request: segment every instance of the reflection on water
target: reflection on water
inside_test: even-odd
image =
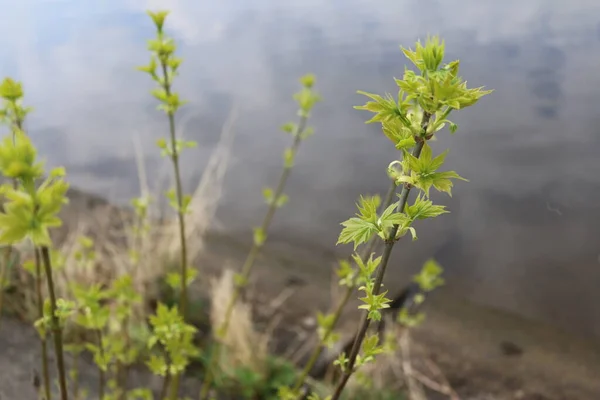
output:
[[[448,57],[463,60],[462,72],[471,86],[484,85],[497,90],[479,105],[458,114],[459,134],[440,138],[434,148],[451,147],[448,165],[472,181],[458,184],[453,199],[437,198],[450,206],[453,214],[423,224],[418,243],[405,243],[396,252],[393,265],[404,272],[390,272],[390,285],[403,281],[426,257],[435,254],[448,270],[449,288],[475,300],[499,306],[567,328],[600,336],[600,266],[598,260],[600,170],[597,103],[600,99],[600,3],[595,0],[548,0],[485,2],[466,0],[459,6],[439,0],[383,0],[375,8],[372,1],[261,0],[205,2],[191,1],[108,1],[103,2],[0,0],[5,17],[0,25],[0,59],[3,72],[25,81],[28,102],[37,108],[30,121],[31,133],[52,164],[66,163],[74,184],[122,200],[137,193],[132,137],[135,133],[143,139],[147,165],[156,172],[160,161],[152,142],[165,132],[165,123],[147,92],[151,84],[134,66],[146,63],[145,39],[154,33],[143,10],[160,6],[173,10],[167,26],[180,43],[184,62],[177,88],[191,103],[183,112],[185,134],[198,140],[202,147],[185,161],[189,186],[199,174],[233,103],[240,104],[236,145],[219,216],[226,229],[247,232],[263,208],[260,189],[276,180],[286,139],[276,128],[295,114],[290,96],[296,88],[296,78],[307,71],[316,72],[323,99],[312,120],[317,132],[301,150],[288,192],[292,201],[277,218],[273,236],[277,242],[295,242],[309,249],[333,249],[340,222],[353,212],[357,194],[384,192],[387,185],[384,168],[396,155],[375,127],[362,125],[368,116],[351,108],[364,100],[354,92],[359,89],[375,92],[394,91],[393,77],[402,74],[404,61],[398,48],[430,33],[439,33],[447,40]]]

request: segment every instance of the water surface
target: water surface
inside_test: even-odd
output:
[[[355,91],[396,92],[392,76],[401,76],[405,64],[398,45],[409,46],[429,33],[442,35],[447,44],[447,59],[461,58],[461,72],[472,86],[485,85],[496,92],[454,117],[460,128],[456,136],[442,135],[433,150],[451,147],[447,165],[471,181],[456,184],[454,198],[435,197],[449,206],[452,214],[418,225],[420,240],[397,247],[387,285],[398,285],[431,254],[448,269],[448,289],[479,302],[494,305],[574,331],[600,336],[600,201],[600,145],[598,104],[600,100],[600,3],[595,0],[464,1],[356,0],[292,0],[150,1],[0,0],[3,13],[0,25],[0,72],[24,81],[28,103],[36,108],[29,122],[30,132],[51,165],[65,164],[73,184],[121,202],[138,193],[137,175],[133,158],[132,136],[140,136],[151,175],[156,174],[161,161],[152,143],[165,133],[166,122],[147,93],[152,82],[133,68],[148,61],[144,41],[154,33],[145,9],[163,7],[173,10],[166,27],[178,42],[184,60],[177,88],[190,103],[182,112],[182,130],[201,145],[184,159],[186,183],[190,189],[198,179],[234,103],[240,105],[236,140],[218,217],[224,229],[246,235],[264,210],[259,188],[275,183],[281,163],[281,154],[290,139],[276,129],[295,115],[291,95],[297,88],[296,79],[306,72],[315,72],[324,102],[317,106],[311,123],[317,132],[301,149],[289,186],[291,201],[276,219],[273,243],[290,243],[314,253],[332,251],[344,256],[350,249],[333,247],[342,221],[354,212],[354,202],[360,193],[384,193],[387,187],[384,167],[398,155],[375,127],[362,124],[369,116],[351,107],[365,101]],[[322,277],[330,276],[325,265]]]

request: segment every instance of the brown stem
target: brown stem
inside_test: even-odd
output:
[[[292,169],[292,166],[285,165],[277,185],[267,212],[260,228],[265,236],[278,207],[277,202],[282,194]],[[200,396],[201,400],[207,398],[213,378],[212,374],[217,362],[220,349],[219,343],[217,342],[210,357],[204,381],[201,389]],[[241,285],[236,285],[235,289],[228,303],[223,321],[217,332],[221,335],[225,335],[228,329],[234,307],[241,293]],[[255,241],[243,265],[241,272],[242,282],[246,282],[251,272],[253,266],[262,248],[262,244]],[[301,135],[305,130],[307,122],[307,118],[304,114],[300,119],[294,137],[294,141],[291,147],[292,155],[296,154],[302,139]]]
[[[127,359],[125,362],[117,361],[117,365],[116,378],[118,386],[121,389],[118,396],[119,400],[124,400],[126,396],[128,379],[129,371],[129,364],[127,364],[131,361]],[[125,333],[125,349],[129,349],[131,345],[131,338],[129,332],[129,319],[130,318],[126,317],[123,322]]]
[[[178,216],[180,243],[181,244],[180,255],[181,280],[179,310],[184,320],[186,319],[186,314],[188,302],[187,287],[187,250],[185,221],[183,207],[183,193],[182,184],[179,161],[179,153],[177,147],[176,133],[174,115],[174,111],[168,111],[171,152],[171,158],[174,170],[177,202],[178,210],[177,209]],[[168,98],[171,96],[171,88],[166,61],[161,59],[161,65],[163,76],[163,83],[162,85]],[[179,380],[177,375],[172,381],[172,395],[177,396],[179,389]]]
[[[159,400],[165,400],[167,395],[167,390],[170,385],[170,375],[167,371],[167,374],[164,379],[160,394]]]
[[[61,396],[61,400],[68,400],[68,396],[66,380],[66,372],[64,358],[62,331],[58,317],[56,314],[56,297],[52,275],[52,269],[49,248],[46,246],[41,246],[41,253],[44,266],[50,299],[51,319],[56,359],[59,378],[59,384]]]
[[[324,344],[330,336],[339,320],[344,309],[357,285],[353,285],[346,288],[346,290],[342,299],[335,308],[333,321],[324,333],[322,338],[319,342],[297,380],[293,388],[294,393],[299,390],[321,354]],[[381,210],[384,210],[392,204],[397,186],[395,182],[392,182],[385,199],[381,206]],[[369,242],[367,246],[361,255],[361,260],[365,262],[373,251],[377,242],[377,237],[373,237]]]
[[[43,304],[44,300],[42,294],[42,278],[41,265],[40,252],[39,248],[35,248],[35,266],[36,282],[35,280],[37,300],[38,318],[43,318]],[[51,400],[50,378],[49,374],[48,357],[46,335],[40,335],[40,339],[42,355],[42,371],[44,383],[44,389],[46,400]]]
[[[181,244],[180,262],[181,264],[181,288],[179,309],[185,321],[186,316],[187,302],[187,250],[185,221],[183,209],[183,195],[182,182],[179,161],[179,154],[176,141],[176,132],[174,114],[171,110],[168,113],[170,138],[171,144],[171,158],[174,170],[178,210],[179,232]],[[168,97],[171,96],[171,88],[167,66],[165,62],[161,60],[161,64],[163,75],[163,87]]]
[[[4,249],[4,255],[3,260],[0,271],[0,324],[2,320],[1,317],[3,308],[4,290],[4,286],[7,273],[9,269],[10,258],[12,250],[12,247],[7,247],[9,248]]]
[[[340,397],[350,377],[354,371],[355,363],[363,341],[370,325],[370,320],[368,317],[368,312],[364,312],[359,330],[353,345],[345,371],[342,376],[337,385],[331,400],[338,400]],[[384,275],[394,246],[396,242],[395,237],[400,226],[394,225],[386,241],[381,263],[378,269],[373,289],[373,294],[378,295],[380,291]],[[404,212],[411,186],[404,184],[401,192],[399,204],[397,210],[399,212]],[[425,139],[419,139],[411,154],[418,159],[425,143]],[[429,113],[424,113],[421,126],[423,134],[426,130],[431,116]]]
[[[73,369],[75,372],[75,376],[72,378],[73,396],[75,400],[79,400],[79,355],[80,354],[76,353],[73,358]]]
[[[103,368],[99,367],[99,378],[98,382],[99,388],[99,400],[103,400],[105,391],[106,381],[106,374]],[[96,330],[97,335],[98,347],[100,354],[104,363],[104,350],[103,343],[102,332],[99,328],[98,330]]]

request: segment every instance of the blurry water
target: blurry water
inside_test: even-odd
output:
[[[461,73],[472,86],[484,85],[497,91],[477,105],[454,116],[461,129],[456,136],[442,135],[434,149],[451,148],[447,166],[471,180],[456,185],[454,198],[436,197],[450,207],[452,214],[418,225],[420,240],[397,247],[388,286],[401,282],[432,254],[448,269],[448,290],[566,328],[600,336],[600,157],[600,113],[600,3],[596,0],[463,1],[421,0],[293,0],[147,1],[0,0],[0,73],[25,81],[27,103],[36,107],[28,127],[50,164],[65,163],[73,184],[123,202],[138,191],[131,138],[137,133],[144,143],[147,163],[155,174],[160,161],[153,141],[166,132],[166,118],[155,110],[155,101],[147,94],[152,82],[133,68],[148,61],[144,42],[154,34],[145,10],[160,7],[172,10],[166,28],[177,40],[184,60],[177,88],[191,103],[182,112],[185,135],[199,141],[201,148],[187,153],[185,177],[190,188],[197,180],[234,102],[240,105],[234,158],[227,176],[219,218],[226,229],[246,236],[264,210],[260,189],[278,179],[282,151],[290,140],[277,128],[294,116],[295,106],[291,99],[300,75],[314,71],[324,100],[314,111],[315,135],[302,147],[289,187],[290,202],[276,220],[272,236],[276,243],[292,243],[314,252],[333,251],[345,256],[350,249],[333,247],[342,221],[353,213],[358,194],[386,192],[385,166],[397,155],[375,126],[362,125],[369,115],[351,108],[365,100],[354,91],[396,92],[392,76],[401,76],[405,64],[398,45],[411,46],[417,38],[438,33],[447,41],[447,59],[461,58]],[[330,276],[326,265],[319,278]]]

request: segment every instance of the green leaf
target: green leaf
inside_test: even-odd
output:
[[[367,282],[376,270],[381,262],[382,257],[373,258],[373,253],[368,258],[365,263],[360,256],[355,253],[352,256],[355,262],[359,269],[359,274],[362,282]]]
[[[374,235],[380,231],[376,224],[359,218],[351,218],[341,223],[344,227],[338,238],[337,244],[346,244],[352,242],[354,243],[354,251],[361,244],[368,242],[372,237]]]
[[[399,313],[397,319],[398,323],[404,326],[410,327],[414,327],[422,323],[425,317],[424,313],[420,312],[412,314],[405,308],[402,308]]]
[[[398,178],[398,180],[405,180],[422,190],[428,198],[431,185],[439,191],[445,192],[451,195],[451,189],[453,185],[450,179],[457,179],[466,180],[453,171],[441,172],[436,171],[443,163],[448,152],[447,150],[433,159],[431,148],[428,144],[425,144],[419,158],[417,158],[412,155],[408,154],[408,165],[410,169],[410,178]]]
[[[300,78],[300,81],[303,86],[307,88],[311,88],[314,86],[316,79],[315,75],[313,74],[306,74]]]
[[[167,149],[168,145],[166,139],[164,138],[159,138],[156,143],[159,148],[165,150],[163,149]]]
[[[245,276],[241,275],[243,274],[235,273],[233,277],[235,285],[240,288],[246,286],[248,282],[248,280]]]
[[[9,178],[14,178],[29,181],[39,178],[43,175],[42,163],[37,162],[37,152],[28,136],[23,131],[15,130],[12,136],[6,136],[0,144],[0,169],[3,175]]]
[[[264,188],[262,192],[263,194],[263,196],[267,204],[271,204],[273,200],[274,191],[270,188]]]
[[[356,217],[351,218],[341,223],[344,228],[339,236],[337,244],[344,244],[354,242],[354,247],[355,251],[359,245],[368,241],[375,234],[379,232],[377,209],[380,203],[380,196],[365,197],[361,196],[358,204],[357,205],[359,212]]]
[[[320,96],[315,93],[309,88],[305,86],[297,93],[293,96],[300,108],[299,115],[303,117],[308,117],[309,114],[314,105],[321,100]]]
[[[253,236],[255,246],[262,246],[266,240],[266,234],[262,228],[254,228],[253,232],[254,232]]]
[[[404,125],[403,123],[398,120],[391,120],[389,121],[382,121],[382,130],[385,136],[393,142],[395,146],[398,150],[406,150],[411,148],[415,146],[416,144],[412,130]]]
[[[160,11],[153,12],[151,11],[147,11],[147,14],[150,16],[154,23],[159,33],[162,32],[165,19],[169,15],[169,11],[166,11],[162,10]]]
[[[296,124],[292,122],[285,123],[287,124],[282,125],[280,129],[285,132],[290,134],[296,132],[297,128],[297,124]]]
[[[454,123],[451,122],[449,125],[449,129],[452,135],[453,134],[458,130],[458,125]]]
[[[420,289],[426,292],[429,292],[440,286],[444,285],[444,279],[440,277],[443,272],[443,268],[433,259],[428,259],[425,263],[419,273],[413,277],[413,281],[419,284]]]
[[[453,186],[451,179],[457,179],[468,182],[468,180],[464,178],[459,175],[454,171],[447,171],[445,172],[435,173],[432,180],[433,185],[438,191],[447,193],[451,197],[452,195],[451,190]]]
[[[426,199],[419,195],[416,199],[414,204],[407,206],[406,211],[407,214],[412,220],[421,219],[433,218],[449,212],[445,210],[445,206],[437,205],[433,205],[432,201]]]
[[[289,201],[289,197],[287,195],[283,194],[281,194],[278,198],[276,202],[276,206],[278,207],[282,207],[284,205]]]
[[[178,290],[181,286],[181,276],[179,273],[175,272],[170,272],[172,273],[168,273],[166,277],[166,281],[167,285],[173,289]]]
[[[286,148],[284,152],[284,167],[289,169],[289,168],[293,168],[295,155],[293,149],[289,148]]]
[[[181,64],[183,60],[181,58],[175,57],[171,57],[168,62],[169,66],[170,67],[172,71],[176,72]]]
[[[312,127],[306,127],[300,134],[300,138],[301,140],[305,140],[307,139],[314,134],[314,128]]]
[[[145,66],[140,66],[136,68],[138,70],[142,72],[145,72],[152,76],[153,78],[156,77],[156,72],[157,64],[156,59],[153,55],[150,60],[149,64]]]
[[[383,293],[376,295],[370,291],[366,289],[366,296],[359,299],[365,303],[357,308],[368,310],[368,318],[375,321],[381,321],[381,314],[380,310],[390,307],[389,302],[390,304],[391,300],[385,297],[389,291],[384,291]]]
[[[194,198],[190,195],[184,195],[182,201],[182,205],[181,210],[183,214],[187,214],[191,212],[190,206],[193,199]]]
[[[162,102],[167,103],[169,100],[169,96],[165,90],[164,88],[156,88],[151,91],[151,94],[156,98]]]
[[[15,102],[22,98],[24,94],[23,91],[22,84],[13,80],[13,79],[6,77],[0,85],[0,97],[10,102]]]
[[[339,367],[342,372],[345,372],[347,369],[347,364],[349,363],[349,359],[346,355],[343,351],[333,363],[335,365]]]
[[[396,102],[390,94],[386,94],[385,98],[379,95],[357,90],[357,93],[367,96],[373,100],[366,103],[362,106],[355,106],[354,109],[369,111],[375,113],[374,117],[365,123],[382,122],[388,122],[398,118],[402,115]]]
[[[341,286],[353,287],[355,283],[354,280],[356,273],[355,269],[351,266],[350,262],[344,260],[340,260],[338,269],[336,269],[336,273],[340,279],[338,284]]]

